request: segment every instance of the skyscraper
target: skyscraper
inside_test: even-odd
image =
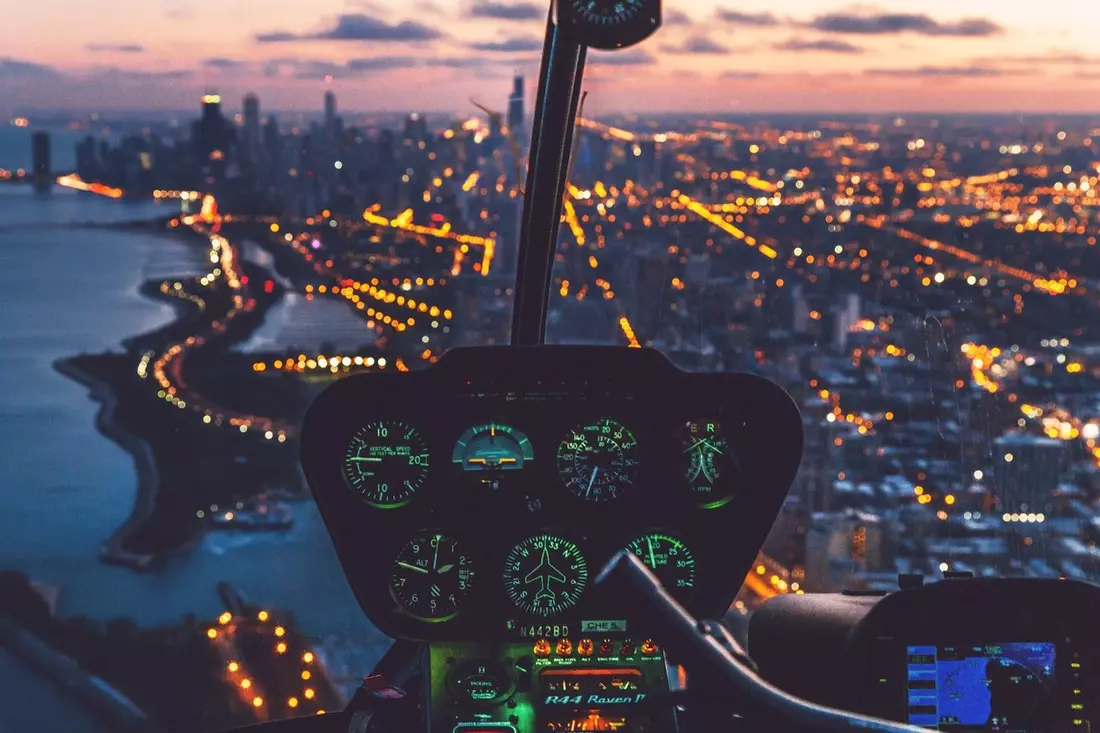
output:
[[[513,138],[522,149],[526,142],[526,132],[524,128],[524,77],[516,74],[513,81],[513,90],[509,97],[506,124]]]
[[[242,154],[242,159],[252,166],[259,162],[262,145],[260,123],[260,105],[258,97],[254,94],[250,93],[245,96],[243,105],[244,115],[244,142]]]
[[[199,153],[203,158],[212,159],[224,159],[232,142],[232,134],[227,121],[222,115],[220,107],[221,97],[216,94],[207,94],[202,97],[202,110],[201,117],[195,127],[195,141]]]
[[[324,125],[326,138],[330,140],[335,140],[337,128],[336,113],[336,96],[331,90],[327,90],[324,95]]]
[[[36,189],[40,191],[47,191],[51,186],[51,155],[49,134],[43,131],[36,131],[32,137],[32,163],[34,183]]]

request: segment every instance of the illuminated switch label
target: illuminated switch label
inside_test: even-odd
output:
[[[621,632],[627,632],[627,624],[626,620],[584,620],[582,623],[582,633]]]

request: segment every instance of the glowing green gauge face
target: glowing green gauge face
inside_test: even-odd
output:
[[[584,590],[588,575],[586,560],[577,546],[563,538],[547,534],[530,537],[515,546],[507,556],[503,576],[506,592],[517,608],[529,614],[546,617],[560,613],[574,606],[579,600]]]
[[[452,454],[452,462],[461,465],[464,471],[506,471],[522,469],[526,463],[533,459],[533,449],[526,435],[512,427],[500,424],[490,423],[469,428],[459,437]]]
[[[688,601],[693,594],[695,585],[695,559],[691,552],[682,541],[666,534],[654,533],[641,536],[629,544],[626,549],[634,554],[657,575],[663,586],[673,597],[682,602]]]
[[[559,474],[566,486],[577,496],[588,501],[599,502],[609,501],[619,496],[632,485],[637,474],[638,462],[638,449],[637,442],[632,433],[619,423],[609,418],[603,418],[597,421],[574,428],[559,445],[557,453],[557,466]]]
[[[644,5],[644,0],[570,0],[574,14],[585,23],[599,27],[608,27],[618,25],[629,21],[638,16]]]
[[[412,617],[429,622],[442,622],[454,617],[469,594],[474,573],[472,561],[457,540],[442,534],[418,535],[402,548],[394,562],[390,587],[391,593],[399,608]]]
[[[732,455],[719,423],[715,421],[693,421],[686,424],[683,436],[683,454],[684,475],[688,486],[697,503],[704,508],[716,508],[732,500],[732,476],[728,475],[732,466]]]
[[[392,421],[371,422],[356,432],[349,444],[344,461],[344,477],[350,488],[361,496],[366,503],[381,508],[396,508],[409,503],[423,483],[429,469],[429,453],[424,441],[414,428],[402,422]]]

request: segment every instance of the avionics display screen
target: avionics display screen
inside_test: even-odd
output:
[[[907,647],[907,719],[910,724],[942,730],[957,731],[1040,732],[1052,729],[1054,712],[1055,644],[1046,642],[1009,642],[977,645],[916,645]]]

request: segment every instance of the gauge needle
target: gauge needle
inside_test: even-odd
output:
[[[597,465],[593,470],[586,490],[585,497],[589,496],[595,479],[598,472],[599,467]]]
[[[438,556],[440,541],[438,537],[436,541],[435,551],[433,556],[433,560],[432,569],[433,571],[437,570]]]
[[[396,564],[401,567],[411,570],[427,574],[430,570],[418,566],[399,561]]]
[[[443,574],[454,568],[454,564],[452,563],[443,566],[436,571],[440,574]]]
[[[652,569],[656,570],[657,564],[655,558],[652,539],[651,537],[647,537],[647,544],[649,552],[650,566]]]
[[[352,457],[348,460],[355,462],[381,462],[383,458],[379,457]]]

